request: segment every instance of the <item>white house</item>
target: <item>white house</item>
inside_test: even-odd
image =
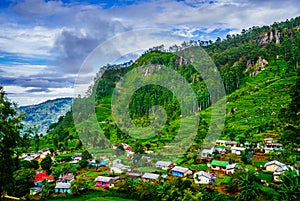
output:
[[[157,169],[167,170],[169,168],[174,166],[174,163],[173,162],[161,161],[157,161],[156,164],[155,163]]]
[[[160,175],[159,174],[151,173],[145,173],[142,175],[142,179],[143,181],[150,180],[157,180],[158,179]]]
[[[208,173],[203,171],[199,171],[199,172],[194,173],[193,178],[194,178],[194,182],[197,184],[212,184],[213,182],[212,176]]]
[[[234,163],[232,164],[228,164],[226,167],[226,174],[228,175],[232,175],[234,173],[236,165],[238,164]]]
[[[232,147],[230,148],[231,152],[232,153],[238,155],[239,155],[244,151],[245,151],[246,148],[240,147]]]
[[[201,158],[213,158],[213,155],[214,147],[210,149],[208,149],[206,148],[202,150],[200,154],[201,156]]]
[[[112,166],[110,168],[110,173],[123,174],[121,173],[127,172],[130,168],[130,167],[125,165],[121,163],[121,160],[117,160],[119,159],[115,160],[112,162]]]
[[[274,172],[275,172],[277,168],[285,168],[286,165],[276,160],[272,160],[274,161],[271,161],[265,164],[264,167],[265,167],[267,171]]]

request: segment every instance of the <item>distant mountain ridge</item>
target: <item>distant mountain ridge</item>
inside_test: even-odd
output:
[[[24,131],[28,128],[33,126],[37,126],[38,128],[38,132],[42,134],[45,134],[50,124],[55,122],[58,121],[59,117],[64,115],[67,113],[66,112],[70,111],[73,100],[73,98],[60,98],[52,100],[48,100],[42,103],[35,105],[22,106],[18,108],[17,107],[18,112],[24,112],[27,116],[22,120],[25,125]]]

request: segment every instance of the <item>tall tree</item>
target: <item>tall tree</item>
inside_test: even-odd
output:
[[[22,129],[21,117],[17,115],[16,104],[9,101],[4,90],[2,86],[0,86],[0,165],[0,195],[4,193],[13,193],[14,186],[14,182],[13,173],[18,165],[18,159],[15,154],[14,150],[18,145],[21,141],[20,132],[21,127]]]
[[[41,165],[42,169],[47,171],[47,174],[51,174],[51,170],[50,170],[52,166],[52,160],[50,156],[48,155],[41,161]]]

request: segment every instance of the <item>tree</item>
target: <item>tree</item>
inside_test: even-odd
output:
[[[14,149],[18,147],[22,140],[20,136],[20,130],[23,126],[21,122],[21,116],[17,115],[16,107],[16,103],[11,103],[7,98],[2,86],[0,86],[0,165],[0,195],[6,192],[11,194],[13,191],[13,182],[14,184],[13,172],[15,171],[19,161],[15,154]]]
[[[295,200],[299,200],[300,196],[300,174],[298,171],[289,169],[291,170],[284,172],[280,179],[281,179],[282,183],[279,190],[280,199],[278,200],[291,200],[289,201]]]
[[[13,173],[14,183],[14,195],[18,196],[22,196],[28,193],[29,193],[29,188],[33,186],[34,184],[34,180],[35,170],[32,168],[21,168],[21,169],[16,171]]]
[[[137,141],[134,146],[133,149],[133,151],[137,154],[144,154],[145,152],[144,147],[141,142]]]
[[[92,158],[92,155],[86,150],[84,150],[82,154],[82,159],[83,159],[87,160]]]
[[[255,200],[259,197],[260,193],[259,183],[260,181],[256,174],[256,172],[248,169],[245,166],[241,165],[237,165],[236,170],[233,175],[232,178],[231,182],[225,186],[225,189],[230,191],[235,192],[236,190],[240,192],[238,195],[238,200],[242,200],[246,201],[251,200]]]
[[[88,161],[85,159],[83,159],[78,162],[78,166],[81,168],[84,168],[88,166]]]
[[[40,144],[40,138],[38,134],[36,133],[34,137],[35,148],[35,152],[38,152]]]
[[[41,162],[41,165],[42,169],[47,171],[47,174],[51,174],[52,159],[51,158],[48,154]]]
[[[25,160],[21,160],[23,161],[20,161],[20,167],[22,168],[26,168],[24,169],[29,168],[37,169],[39,168],[39,164],[37,160],[29,161]]]

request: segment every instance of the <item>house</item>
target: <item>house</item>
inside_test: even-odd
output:
[[[192,171],[187,168],[182,167],[178,166],[176,166],[170,171],[172,171],[172,175],[182,177],[187,176],[193,173],[192,172]]]
[[[73,159],[77,159],[76,158],[81,160],[82,158],[82,153],[75,153],[73,157]]]
[[[160,175],[159,174],[149,173],[144,173],[141,178],[142,178],[143,181],[156,180],[158,179]]]
[[[239,146],[239,143],[235,141],[226,141],[225,144],[225,146],[230,147],[235,147]]]
[[[126,175],[130,178],[135,179],[136,183],[138,183],[139,177],[140,179],[142,175],[140,173],[132,172],[126,172]]]
[[[272,160],[274,161],[271,161],[265,164],[264,167],[265,167],[267,171],[274,172],[275,172],[277,168],[285,168],[286,165],[276,160]]]
[[[97,178],[96,176],[95,182],[96,182],[95,186],[97,187],[101,187],[108,188],[114,187],[114,183],[120,178],[118,177],[112,177],[102,176],[98,176]]]
[[[127,166],[121,163],[121,160],[117,159],[112,162],[112,166],[110,168],[110,173],[121,174],[128,171],[130,168],[130,166]]]
[[[173,162],[161,161],[157,161],[156,164],[155,163],[157,169],[167,170],[169,168],[174,166],[174,163]]]
[[[71,184],[69,183],[64,183],[60,182],[56,184],[55,189],[55,193],[61,193],[70,194],[71,192]]]
[[[88,165],[96,167],[101,167],[107,165],[109,161],[108,159],[100,161],[100,162],[95,161],[97,160],[93,160],[89,159],[88,161]]]
[[[228,175],[232,175],[234,173],[237,163],[232,163],[234,164],[228,164],[226,167],[226,174]]]
[[[68,173],[61,175],[58,180],[58,182],[65,183],[69,183],[69,184],[74,180],[75,176],[73,173]]]
[[[38,194],[42,191],[42,187],[32,187],[34,188],[30,188],[30,195],[33,196]]]
[[[24,159],[24,160],[31,161],[39,158],[40,156],[40,154],[36,153],[34,154],[32,154],[28,156],[25,158]]]
[[[121,145],[122,145],[124,150],[132,151],[132,147],[129,145],[125,143],[121,143]]]
[[[216,140],[216,146],[226,146],[226,144],[224,144],[228,141],[224,140]]]
[[[74,160],[69,163],[76,164],[81,160],[82,160],[82,153],[75,153],[73,157],[72,157],[73,159]]]
[[[224,172],[226,171],[226,167],[229,163],[230,162],[216,160],[212,160],[210,164],[210,168],[213,170],[218,171],[224,171]]]
[[[47,175],[47,173],[48,172],[44,171],[40,173],[39,173],[34,176],[34,185],[37,187],[42,187],[43,184],[42,184],[45,179],[48,182],[54,182],[54,177]]]
[[[44,159],[47,155],[51,155],[51,153],[49,149],[50,148],[44,148],[38,152],[40,154],[40,158]]]
[[[209,173],[202,171],[198,171],[200,172],[197,172],[193,175],[194,181],[196,184],[212,184],[213,182],[213,178]]]
[[[215,146],[214,149],[214,151],[219,151],[217,152],[222,153],[226,151],[226,147],[224,146]]]
[[[213,158],[213,155],[214,147],[210,149],[208,149],[206,148],[201,151],[200,156],[200,157],[204,159],[209,158]]]
[[[230,149],[231,153],[238,155],[242,155],[240,154],[245,151],[246,148],[240,147],[231,147]]]
[[[271,151],[282,151],[283,149],[283,145],[281,143],[275,142],[274,142],[272,138],[266,138],[268,139],[264,139],[263,144],[264,142],[264,149],[265,153],[269,153]]]

